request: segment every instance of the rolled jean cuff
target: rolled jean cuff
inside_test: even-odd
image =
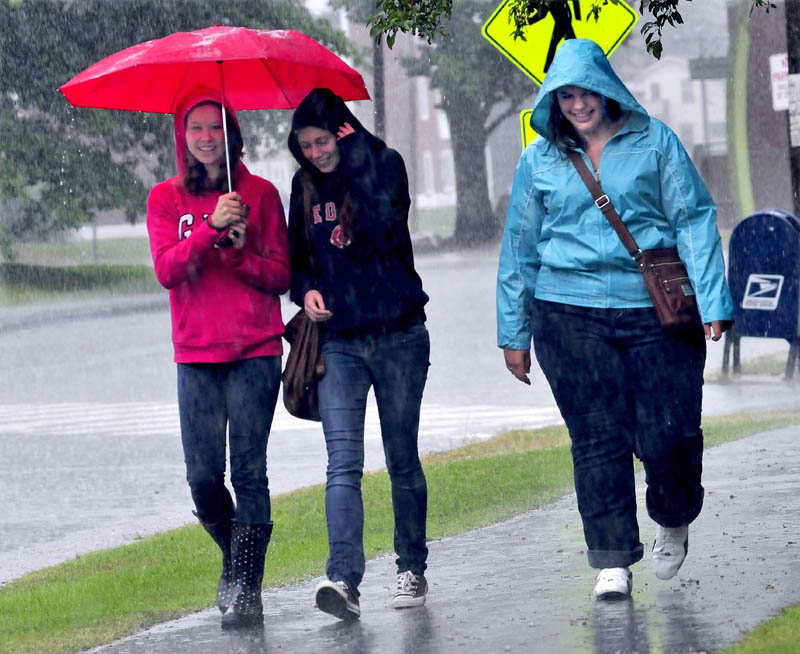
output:
[[[647,509],[649,517],[655,522],[663,527],[670,528],[680,527],[692,523],[699,515],[702,509],[704,496],[704,489],[701,488],[699,492],[699,500],[696,506],[688,510],[681,513],[675,513],[659,512],[652,507],[650,502],[647,503]]]
[[[643,546],[640,542],[638,547],[631,551],[589,550],[587,554],[590,567],[597,569],[629,567],[642,559],[644,550]]]

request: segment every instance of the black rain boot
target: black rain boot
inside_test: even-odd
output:
[[[224,518],[215,523],[207,523],[201,520],[195,511],[192,512],[219,547],[222,553],[222,569],[217,589],[216,602],[218,607],[222,614],[226,613],[232,601],[232,596],[234,588],[233,584],[232,553],[232,521],[230,517]]]
[[[234,521],[232,535],[233,565],[233,589],[231,610],[222,616],[222,629],[233,629],[263,625],[263,607],[261,595],[266,553],[274,524],[245,524]]]

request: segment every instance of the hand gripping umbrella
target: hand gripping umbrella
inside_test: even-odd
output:
[[[345,100],[370,99],[362,76],[336,55],[311,37],[293,30],[259,30],[218,25],[191,32],[178,32],[166,37],[141,43],[118,52],[94,64],[63,85],[59,89],[74,106],[174,114],[183,97],[199,86],[219,89],[223,105],[227,103],[235,110],[292,109],[315,87],[327,87]],[[227,127],[223,111],[226,158],[230,191],[230,163],[227,159]]]

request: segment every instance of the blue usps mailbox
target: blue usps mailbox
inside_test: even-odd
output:
[[[796,362],[800,319],[800,223],[792,214],[772,209],[758,212],[746,218],[735,227],[730,240],[728,276],[734,303],[734,327],[726,336],[722,373],[727,374],[730,348],[734,348],[734,372],[740,372],[739,343],[742,336],[786,339],[791,344],[785,375],[792,378]]]

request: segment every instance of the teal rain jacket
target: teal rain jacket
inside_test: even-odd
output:
[[[677,136],[665,124],[647,114],[616,75],[600,47],[590,40],[572,39],[562,44],[537,96],[530,124],[541,135],[548,135],[547,124],[555,90],[567,84],[584,88],[618,101],[628,118],[622,127],[603,147],[599,169],[601,185],[642,250],[677,246],[695,290],[703,323],[732,319],[732,302],[725,276],[725,267],[716,220],[716,205]],[[500,255],[497,286],[498,346],[526,350],[531,346],[530,320],[533,298],[575,305],[604,308],[631,308],[652,306],[638,268],[595,202],[567,156],[540,135],[523,153],[515,173]],[[579,149],[591,171],[591,161]]]

